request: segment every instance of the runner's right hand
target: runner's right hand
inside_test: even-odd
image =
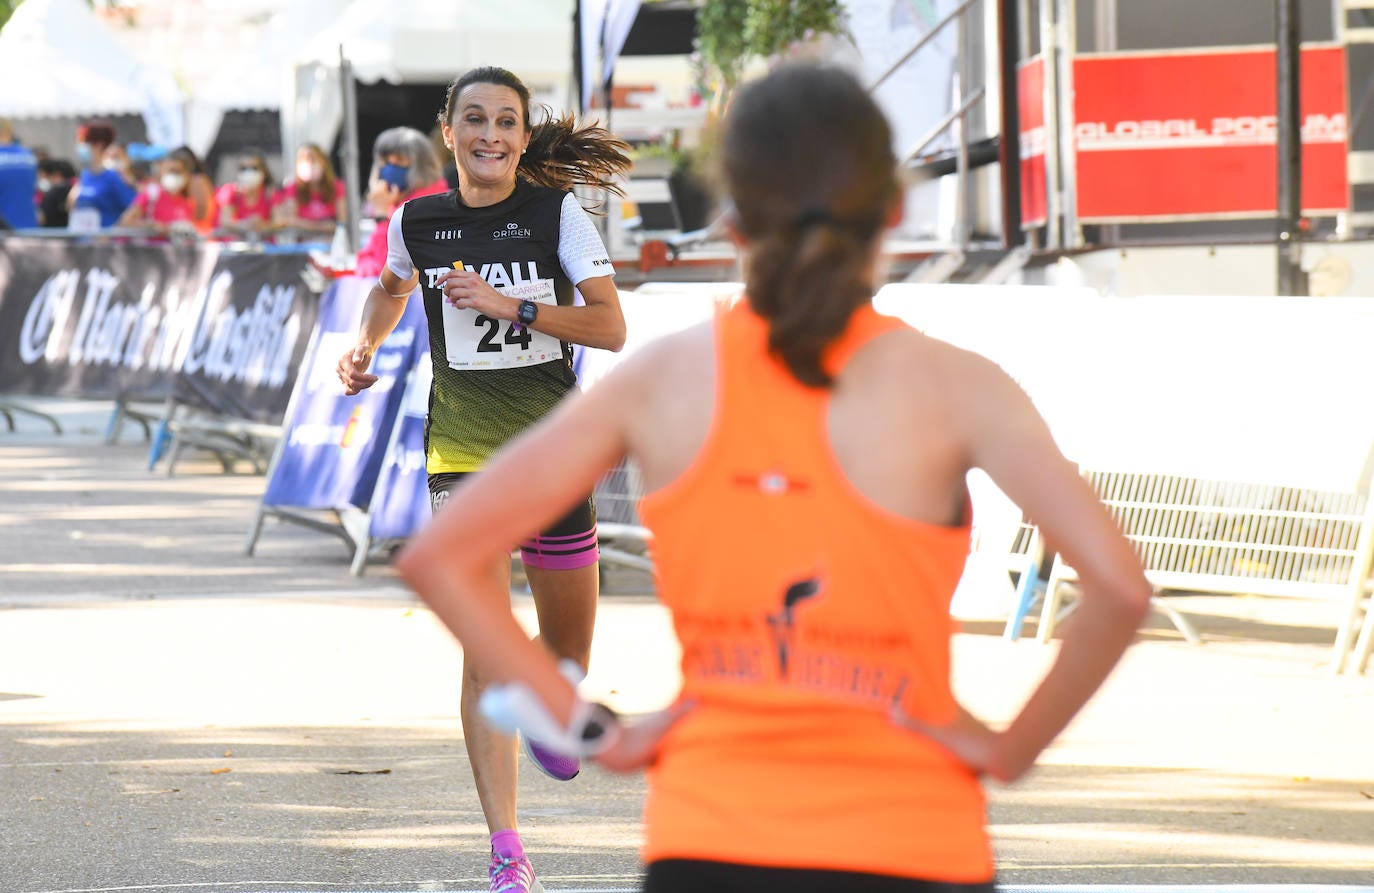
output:
[[[345,388],[345,395],[352,396],[373,385],[379,380],[379,376],[367,373],[373,355],[363,347],[354,347],[345,352],[337,364],[336,371]]]

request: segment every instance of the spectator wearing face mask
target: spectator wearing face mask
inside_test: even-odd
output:
[[[374,160],[368,202],[377,223],[367,243],[359,252],[355,267],[356,275],[374,276],[380,273],[387,260],[389,221],[396,210],[409,199],[444,192],[449,189],[439,157],[428,137],[413,127],[397,127],[383,131],[374,141]]]
[[[221,185],[215,196],[219,207],[219,229],[241,232],[263,232],[272,226],[274,196],[268,166],[264,156],[255,152],[248,152],[240,158],[235,179]]]
[[[37,209],[39,226],[50,228],[66,228],[69,222],[68,197],[75,184],[77,173],[74,167],[67,160],[48,158],[39,162],[37,181]]]
[[[199,160],[189,148],[179,147],[171,152],[160,163],[158,180],[143,189],[118,222],[121,226],[142,228],[158,235],[206,233],[212,230],[218,215],[213,196],[197,178],[205,177],[199,171]]]
[[[34,200],[37,178],[37,161],[32,152],[15,140],[12,125],[8,119],[0,118],[0,216],[14,229],[32,228],[37,226],[37,218]]]
[[[76,151],[81,170],[78,185],[69,193],[68,206],[72,212],[70,224],[73,229],[89,230],[114,226],[136,197],[137,190],[127,175],[127,159],[115,145],[115,129],[108,121],[93,121],[78,129]]]
[[[278,192],[275,199],[274,218],[277,225],[312,234],[332,234],[337,223],[346,219],[344,184],[337,177],[328,158],[320,147],[314,144],[304,144],[297,150],[294,179]]]

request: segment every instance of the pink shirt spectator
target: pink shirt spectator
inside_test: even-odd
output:
[[[145,220],[161,224],[169,224],[179,222],[196,223],[194,204],[190,198],[171,194],[157,184],[151,184],[141,191],[135,200],[135,204],[142,212]]]
[[[317,195],[312,195],[310,201],[303,203],[297,202],[296,215],[299,219],[309,221],[331,221],[337,219],[336,210],[338,201],[344,198],[344,186],[341,180],[336,180],[334,201],[324,201]],[[296,200],[296,185],[294,181],[278,191],[273,200],[274,207],[288,200]]]
[[[256,201],[250,201],[241,188],[235,183],[226,183],[220,187],[215,197],[219,206],[230,210],[232,223],[248,220],[270,221],[273,207],[278,203],[266,188],[260,191]]]
[[[354,274],[361,276],[379,276],[388,256],[388,237],[389,221],[378,221],[370,237],[368,242],[358,254]],[[445,180],[441,179],[420,188],[407,196],[407,200],[448,191],[449,187]],[[402,206],[398,204],[397,211]]]

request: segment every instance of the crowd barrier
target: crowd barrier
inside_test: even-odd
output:
[[[375,353],[371,370],[380,380],[354,397],[344,395],[335,370],[339,357],[354,345],[364,302],[374,280],[351,278],[338,279],[321,298],[319,320],[267,473],[267,483],[248,536],[246,553],[253,554],[268,516],[302,525],[339,537],[352,552],[351,573],[361,576],[370,555],[411,535],[429,515],[423,437],[431,370],[423,308],[419,299],[409,301],[400,322]]]
[[[1374,506],[1368,498],[1367,486],[1345,492],[1143,473],[1086,471],[1086,475],[1141,556],[1148,580],[1159,589],[1331,598],[1345,605],[1332,654],[1332,669],[1340,672],[1349,658],[1356,672],[1363,672],[1374,643],[1374,610],[1366,613],[1358,641],[1356,635],[1369,585],[1371,558],[1374,554]],[[1037,635],[1042,642],[1049,641],[1060,618],[1065,584],[1077,580],[1073,568],[1057,558],[1049,576]],[[1183,616],[1173,611],[1173,620],[1192,642],[1199,637]]]
[[[115,401],[106,437],[114,441],[126,419],[141,422],[151,442],[149,464],[154,464],[177,439],[208,441],[225,459],[236,452],[254,457],[242,436],[263,436],[280,424],[317,314],[319,294],[304,279],[309,265],[306,253],[240,251],[218,243],[141,243],[126,241],[7,237],[0,240],[0,397],[57,396]]]
[[[1066,454],[1078,463],[1134,542],[1156,589],[1291,596],[1330,600],[1334,603],[1332,669],[1345,668],[1353,648],[1355,670],[1363,669],[1374,633],[1374,612],[1369,611],[1371,527],[1368,499],[1374,416],[1357,411],[1362,401],[1366,346],[1374,335],[1374,299],[1179,296],[1106,299],[1085,294],[1037,295],[1020,289],[968,292],[957,298],[935,290],[893,285],[880,292],[878,305],[938,337],[990,356],[1018,380],[1037,405]],[[1053,555],[1038,635],[1051,635],[1071,569]],[[1188,638],[1197,639],[1187,619],[1163,599],[1155,600]],[[1023,616],[1033,605],[1023,596],[1014,609]]]

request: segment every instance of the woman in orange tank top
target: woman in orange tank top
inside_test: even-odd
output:
[[[655,341],[517,441],[460,492],[399,558],[400,570],[495,684],[483,705],[494,722],[617,771],[649,767],[645,890],[987,891],[995,880],[980,776],[1008,782],[1021,776],[1096,690],[1127,647],[1148,606],[1149,590],[1133,551],[1073,464],[1063,457],[1026,395],[996,365],[877,314],[871,305],[882,231],[900,219],[901,198],[888,124],[862,86],[838,68],[795,64],[742,88],[729,109],[720,154],[736,240],[746,260],[746,297],[711,322]],[[640,513],[652,531],[658,587],[682,647],[683,691],[673,708],[636,723],[623,723],[603,706],[585,702],[510,614],[509,595],[482,573],[492,558],[563,510],[625,456],[637,464],[647,490]],[[957,704],[950,687],[950,601],[969,547],[968,471],[980,467],[1031,516],[1080,574],[1084,596],[1053,665],[1007,728],[991,729]]]

